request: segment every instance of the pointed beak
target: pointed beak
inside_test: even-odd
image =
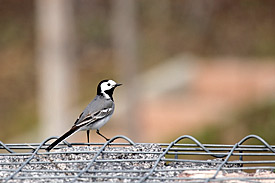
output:
[[[114,86],[117,87],[123,85],[118,83]]]

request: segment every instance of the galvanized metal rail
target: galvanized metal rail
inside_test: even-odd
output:
[[[70,143],[66,141],[59,145],[52,152],[46,152],[45,148],[49,145],[49,141],[58,137],[51,137],[40,143],[20,144],[5,144],[0,141],[0,182],[19,182],[23,181],[48,182],[80,182],[84,181],[125,182],[179,181],[200,182],[239,181],[250,182],[275,181],[275,146],[269,144],[263,139],[256,135],[248,135],[234,145],[210,144],[203,144],[193,137],[185,134],[169,144],[165,143],[149,144],[151,143],[135,143],[130,139],[124,136],[116,136],[105,143],[90,143],[88,148],[86,143]],[[256,139],[260,145],[242,145],[250,139]],[[193,143],[187,144],[181,142],[189,138]],[[120,143],[114,142],[118,139],[123,139],[126,143]],[[205,176],[193,176],[205,173]],[[232,176],[239,173],[241,176]]]

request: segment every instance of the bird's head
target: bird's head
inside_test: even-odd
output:
[[[112,97],[114,89],[118,86],[122,85],[123,84],[119,84],[112,80],[103,80],[98,84],[97,91],[97,95],[101,95],[107,98],[108,100],[109,98],[113,100],[113,97]]]

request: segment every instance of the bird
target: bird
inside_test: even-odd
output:
[[[97,94],[93,100],[89,103],[82,113],[78,117],[73,125],[70,130],[69,130],[51,144],[44,150],[48,151],[48,152],[62,141],[66,139],[70,136],[79,131],[86,131],[87,133],[87,140],[89,144],[89,136],[90,130],[91,130],[95,129],[97,134],[104,138],[106,141],[110,140],[100,133],[99,129],[108,122],[112,115],[114,111],[115,107],[115,105],[113,97],[113,93],[115,88],[122,85],[123,84],[116,83],[115,81],[106,79],[101,81],[100,81],[97,87]]]

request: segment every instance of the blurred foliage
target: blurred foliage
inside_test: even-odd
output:
[[[259,57],[275,57],[275,0],[242,0],[238,1],[224,0],[217,1],[211,0],[207,1],[179,0],[172,1],[166,0],[142,0],[137,2],[138,13],[139,61],[140,72],[174,55],[189,52],[202,56],[218,56],[225,55]],[[0,0],[0,123],[1,127],[0,140],[7,139],[38,123],[35,108],[35,98],[36,94],[35,85],[35,59],[34,55],[35,49],[35,0]],[[110,19],[112,18],[111,1],[93,0],[74,0],[76,30],[77,66],[80,81],[79,88],[80,96],[91,99],[91,92],[95,92],[93,87],[101,78],[115,75],[114,68],[115,61],[112,55],[112,47],[110,25]],[[238,118],[235,123],[238,128],[245,128],[248,132],[262,134],[268,139],[273,140],[274,136],[272,131],[274,124],[274,104],[251,108]],[[224,124],[227,126],[210,127],[202,136],[210,142],[217,141],[218,136],[222,136],[222,129],[226,128],[231,129],[231,124]],[[111,71],[106,74],[106,70]]]
[[[247,135],[252,134],[258,135],[268,142],[273,144],[275,140],[275,135],[274,131],[275,125],[274,120],[275,122],[275,101],[269,101],[259,104],[255,104],[251,105],[244,109],[240,110],[237,114],[229,116],[229,117],[215,123],[209,126],[202,131],[195,134],[195,137],[199,139],[203,139],[203,143],[227,143],[231,144],[239,141]],[[251,144],[261,144],[258,140],[253,140],[248,142]]]

